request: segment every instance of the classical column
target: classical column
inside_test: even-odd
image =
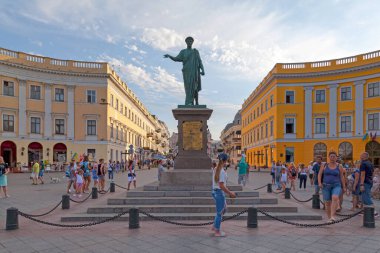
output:
[[[337,84],[333,84],[335,85],[329,85],[329,137],[337,137],[337,89],[339,85]]]
[[[357,136],[361,136],[364,134],[363,125],[364,118],[363,114],[364,106],[363,107],[364,99],[364,88],[365,80],[360,80],[355,82],[354,81],[355,91],[355,135]]]
[[[44,96],[45,104],[45,108],[44,127],[44,136],[48,138],[52,136],[52,94],[51,96],[52,90],[52,85],[47,83],[45,83],[45,98]]]
[[[74,92],[75,86],[68,86],[68,94],[67,99],[68,107],[67,105],[68,111],[68,118],[67,127],[68,125],[67,132],[67,137],[70,139],[74,140],[75,125],[74,118],[75,118],[74,111]]]
[[[305,106],[305,113],[304,117],[305,121],[304,123],[305,127],[305,139],[310,138],[312,138],[312,128],[313,130],[312,123],[312,108],[313,98],[312,93],[313,87],[306,87],[304,88],[305,92],[304,102]]]
[[[19,136],[26,136],[26,81],[24,80],[19,80],[19,120],[18,124],[19,128]]]

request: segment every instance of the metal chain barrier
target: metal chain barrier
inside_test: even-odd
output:
[[[115,183],[115,187],[116,186],[123,189],[127,190],[127,188],[119,185]]]
[[[264,188],[267,187],[267,184],[263,186],[255,189],[252,190],[254,191],[259,190]]]
[[[54,208],[49,211],[42,214],[27,214],[28,216],[33,217],[39,217],[44,216],[48,214],[49,214],[55,210],[62,204],[62,199]]]
[[[123,212],[116,215],[112,217],[89,223],[81,224],[62,224],[54,223],[46,221],[42,221],[35,218],[27,214],[20,211],[18,211],[18,214],[26,218],[39,223],[51,226],[69,228],[76,228],[87,227],[96,225],[111,221],[112,221],[128,213],[129,211],[130,210]]]
[[[290,190],[290,194],[296,201],[304,203],[307,202],[311,201],[313,198],[312,196],[310,199],[304,200],[300,200],[293,195],[291,191]]]
[[[74,202],[75,203],[82,203],[89,199],[92,195],[92,193],[88,193],[90,194],[84,199],[79,201],[80,200],[75,200],[71,198],[70,197],[70,201]]]
[[[139,210],[140,213],[150,218],[166,223],[179,226],[185,226],[194,227],[211,225],[215,222],[213,221],[202,223],[185,223],[181,222],[171,221],[163,217],[157,216],[155,216],[145,211],[141,210]],[[222,218],[222,222],[233,219],[249,211],[246,209],[231,216],[226,218],[224,217]]]
[[[327,226],[343,222],[352,218],[360,214],[361,212],[354,213],[342,219],[329,222],[314,224],[306,224],[293,222],[282,219],[271,215],[263,210],[257,209],[257,211],[270,218],[281,222],[286,224],[293,225],[299,227],[320,227]]]

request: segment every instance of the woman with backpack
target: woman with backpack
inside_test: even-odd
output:
[[[331,222],[336,220],[336,211],[339,207],[339,197],[343,188],[344,193],[346,189],[343,167],[337,162],[337,153],[334,151],[330,151],[328,156],[330,161],[320,168],[318,176],[318,182],[319,186],[322,190],[324,200],[328,219]]]
[[[83,160],[81,164],[81,168],[83,171],[84,184],[83,185],[83,191],[84,193],[88,193],[89,191],[89,186],[91,182],[91,177],[90,170],[91,168],[89,162],[88,156],[84,156]]]
[[[294,163],[292,162],[289,167],[288,170],[290,182],[290,189],[294,191],[296,190],[295,183],[296,180],[298,176],[298,172],[296,168]]]

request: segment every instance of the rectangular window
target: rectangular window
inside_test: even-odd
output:
[[[264,110],[263,104],[261,104],[261,114],[263,114]]]
[[[379,128],[379,113],[375,113],[373,114],[368,114],[368,130],[379,130],[380,126]]]
[[[96,135],[96,120],[87,120],[87,135]]]
[[[270,107],[273,107],[274,103],[274,97],[272,94],[270,97]]]
[[[31,99],[35,99],[40,100],[41,98],[41,88],[40,86],[32,85],[31,86],[30,92],[30,97]]]
[[[293,118],[286,118],[286,123],[285,130],[286,132],[284,133],[288,134],[292,134],[295,133],[294,128],[294,123],[295,119]]]
[[[380,84],[379,82],[377,83],[372,83],[368,85],[368,97],[373,97],[380,96]]]
[[[254,119],[256,119],[256,111],[254,111],[253,116]]]
[[[316,118],[315,121],[315,133],[318,134],[324,134],[325,132],[325,118]]]
[[[110,149],[110,160],[113,161],[113,149]]]
[[[3,131],[8,132],[14,132],[14,115],[8,115],[4,114],[3,117]]]
[[[119,126],[116,126],[116,138],[118,141],[119,137]]]
[[[120,105],[120,111],[123,115],[123,112],[124,106],[122,102]]]
[[[351,87],[342,87],[341,90],[341,99],[342,101],[351,100],[352,96],[351,98]]]
[[[111,106],[114,107],[114,98],[112,94],[111,94],[110,98],[111,102],[110,100],[111,103]]]
[[[285,160],[286,163],[294,162],[294,148],[292,147],[286,147],[286,149],[285,153],[286,153],[285,158],[286,162]]]
[[[31,133],[36,134],[40,134],[41,119],[38,117],[31,117]]]
[[[55,101],[60,102],[64,102],[64,89],[60,88],[55,88]]]
[[[267,139],[268,135],[268,123],[266,123],[265,128],[265,136]]]
[[[268,100],[266,100],[265,103],[265,111],[269,110],[268,109]]]
[[[9,81],[4,81],[3,86],[3,95],[8,96],[14,96],[14,83]]]
[[[342,116],[341,119],[341,132],[351,132],[351,116]]]
[[[273,136],[274,132],[274,128],[273,121],[274,120],[270,121],[270,136]]]
[[[94,90],[87,90],[87,103],[96,103],[96,91]]]
[[[316,90],[316,103],[324,103],[325,101],[325,90]]]
[[[116,110],[119,110],[119,101],[120,100],[116,99]]]
[[[126,106],[124,110],[124,115],[127,116],[127,114],[128,110]]]
[[[113,124],[111,124],[110,127],[110,138],[113,138],[114,136],[114,131]]]
[[[286,104],[294,104],[294,91],[286,91]]]
[[[264,137],[264,128],[265,127],[261,126],[261,133],[260,133],[262,140]]]
[[[55,119],[55,134],[59,135],[63,135],[65,131],[64,119]]]
[[[261,116],[260,115],[260,111],[258,107],[257,109],[257,117]]]

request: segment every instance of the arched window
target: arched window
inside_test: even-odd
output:
[[[320,142],[320,143],[315,144],[314,147],[314,158],[319,155],[322,156],[322,160],[325,161],[326,161],[327,157],[327,148],[326,144]]]
[[[339,152],[338,152],[340,157],[343,163],[344,162],[353,161],[353,147],[351,143],[347,142],[342,142],[339,146]]]
[[[379,143],[375,141],[372,141],[367,143],[365,149],[369,154],[369,158],[372,163],[373,163],[374,167],[379,167],[380,165],[380,145]]]

